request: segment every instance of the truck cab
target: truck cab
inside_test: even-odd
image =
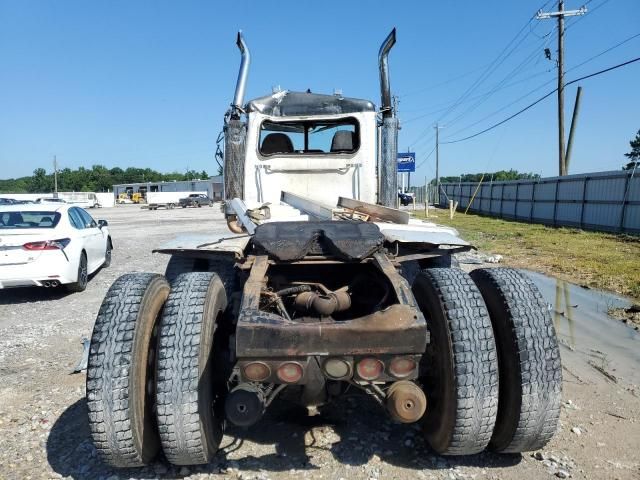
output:
[[[248,122],[246,153],[244,164],[246,173],[244,183],[244,200],[249,203],[280,203],[282,191],[286,191],[334,206],[340,197],[348,197],[372,203],[377,202],[376,142],[377,112],[374,104],[370,101],[344,97],[340,94],[327,95],[304,92],[279,91],[270,95],[252,100],[247,104]]]

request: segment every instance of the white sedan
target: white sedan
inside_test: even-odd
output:
[[[64,284],[69,291],[77,292],[85,290],[90,275],[102,266],[109,266],[111,261],[112,243],[107,226],[107,222],[103,220],[97,222],[82,208],[65,204],[22,205],[0,206],[0,288],[28,286],[56,287]]]

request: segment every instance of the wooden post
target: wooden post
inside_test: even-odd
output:
[[[467,207],[466,208],[464,213],[467,214],[468,210],[470,209],[474,199],[481,185],[484,178],[484,174],[483,174],[473,195],[472,196]]]

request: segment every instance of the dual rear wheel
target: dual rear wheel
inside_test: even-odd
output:
[[[223,397],[226,392],[224,347],[228,340],[217,334],[228,304],[225,287],[230,288],[233,276],[222,268],[221,273],[181,271],[194,266],[188,260],[168,266],[172,285],[162,275],[139,273],[123,275],[110,288],[99,311],[92,337],[87,374],[87,395],[91,433],[99,455],[112,466],[131,467],[148,464],[162,448],[169,461],[178,465],[209,463],[215,454],[223,435]],[[525,277],[512,269],[479,269],[469,275],[456,268],[433,268],[422,271],[413,282],[413,293],[429,325],[430,340],[420,366],[420,382],[430,403],[422,423],[427,441],[435,451],[445,455],[463,455],[477,453],[488,447],[497,452],[518,452],[543,448],[557,429],[562,378],[558,345],[549,313],[536,287]]]
[[[223,283],[214,272],[189,272],[179,274],[170,285],[162,275],[140,273],[128,274],[116,280],[105,297],[97,318],[92,337],[87,374],[87,394],[91,434],[99,454],[106,463],[116,467],[132,467],[145,465],[155,458],[161,446],[169,462],[179,465],[207,464],[215,455],[223,434],[223,418],[221,400],[225,386],[216,372],[224,362],[215,362],[219,357],[213,346],[221,347],[224,342],[216,341],[217,326],[227,306],[227,299]]]
[[[520,452],[542,448],[557,430],[562,383],[559,350],[552,321],[541,295],[530,280],[515,270],[503,268],[476,270],[469,275],[457,268],[431,268],[419,274],[413,284],[414,295],[427,320],[431,337],[420,367],[422,384],[430,404],[423,421],[425,437],[433,449],[444,455],[463,455],[477,453],[487,448],[499,452]]]

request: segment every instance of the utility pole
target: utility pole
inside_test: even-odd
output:
[[[582,92],[582,87],[578,85],[577,89],[576,96],[570,129],[565,159],[567,174],[569,173],[569,169],[573,144],[575,130],[579,113],[581,96]]]
[[[408,178],[407,183],[407,188],[410,189],[411,187],[411,174],[410,170],[407,174]],[[410,151],[409,147],[407,150],[407,153],[411,152]],[[414,164],[415,166],[415,163]]]
[[[54,168],[54,197],[57,198],[58,196],[58,191],[57,172],[57,159],[55,154],[54,156],[53,162]]]
[[[436,138],[435,136],[436,142],[435,146],[436,160],[436,171],[435,169],[436,177],[436,191],[434,197],[434,203],[439,206],[439,193],[440,189],[439,170],[439,130],[444,127],[440,127],[437,122],[434,127],[436,131]]]
[[[567,174],[565,159],[564,122],[564,17],[569,16],[584,15],[587,11],[585,5],[578,10],[564,10],[564,0],[558,0],[558,11],[545,13],[540,10],[535,17],[540,20],[543,19],[557,18],[558,37],[558,59],[557,63],[558,73],[558,85],[557,89],[558,111],[558,126],[559,176],[563,176]]]

